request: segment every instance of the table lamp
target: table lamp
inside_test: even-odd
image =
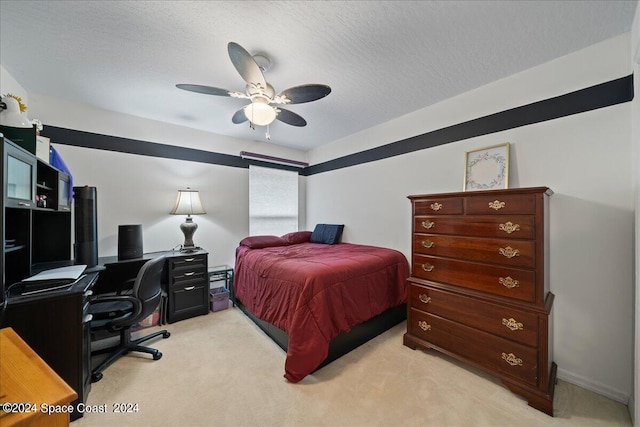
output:
[[[193,222],[191,215],[207,214],[206,213],[202,206],[197,189],[196,191],[188,188],[184,190],[179,190],[175,205],[169,214],[178,215],[187,215],[186,221],[179,226],[184,235],[185,239],[183,246],[183,251],[190,252],[196,249],[196,248],[193,242],[193,235],[198,227],[196,223]]]

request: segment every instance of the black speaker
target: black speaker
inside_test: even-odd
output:
[[[76,264],[84,264],[90,267],[96,266],[98,262],[97,210],[97,192],[95,187],[83,186],[85,187],[73,187],[74,194],[75,234],[74,257]]]
[[[141,258],[143,254],[143,248],[142,225],[120,225],[118,228],[118,259],[123,260],[137,258]]]

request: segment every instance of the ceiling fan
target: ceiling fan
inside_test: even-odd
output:
[[[209,95],[226,96],[251,100],[251,102],[235,113],[232,118],[232,122],[238,124],[248,120],[251,128],[255,129],[255,126],[267,126],[266,138],[270,139],[268,125],[277,120],[290,125],[300,127],[306,126],[306,120],[296,113],[280,107],[280,105],[299,104],[314,101],[326,97],[331,91],[330,86],[318,84],[310,84],[291,87],[277,94],[274,89],[264,78],[263,71],[267,70],[270,64],[269,59],[262,55],[253,56],[237,43],[232,42],[228,44],[228,51],[231,62],[246,83],[245,93],[208,86],[189,84],[177,84],[176,88]]]

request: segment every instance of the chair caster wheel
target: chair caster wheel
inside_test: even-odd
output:
[[[164,339],[169,338],[171,334],[170,335],[170,331],[169,333],[168,331],[164,333],[163,336]]]
[[[94,383],[99,381],[103,378],[103,374],[99,372],[95,373],[93,373],[91,377],[92,383]]]
[[[159,352],[154,353],[153,356],[153,360],[158,360],[162,357],[162,353],[158,351]]]

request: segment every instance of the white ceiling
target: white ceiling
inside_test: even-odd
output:
[[[1,1],[0,6],[0,63],[28,92],[43,94],[119,112],[244,139],[264,141],[264,128],[250,129],[247,123],[235,125],[230,117],[248,101],[181,91],[174,86],[178,83],[200,84],[244,92],[244,82],[228,58],[227,43],[234,40],[252,54],[267,53],[273,65],[264,76],[278,92],[292,86],[311,83],[327,84],[333,89],[330,95],[318,101],[287,107],[307,120],[307,127],[297,128],[276,121],[270,128],[271,143],[300,149],[306,151],[612,37],[630,31],[637,1],[181,1]]]

